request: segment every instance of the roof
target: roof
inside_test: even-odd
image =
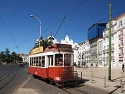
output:
[[[115,20],[117,20],[123,17],[124,15],[125,17],[125,13],[121,14],[123,15],[118,16]]]
[[[93,25],[88,28],[88,30],[93,27],[93,26],[99,24],[97,25],[103,24],[107,24],[105,23],[94,23]]]

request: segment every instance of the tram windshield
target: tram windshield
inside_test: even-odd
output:
[[[59,66],[57,65],[63,65],[63,54],[56,54],[55,57],[55,65]]]
[[[66,66],[70,66],[71,59],[71,55],[70,54],[56,54],[55,57],[55,65],[58,66],[62,66],[62,65]],[[63,55],[64,55],[64,59],[63,60]]]
[[[69,54],[65,54],[64,57],[64,66],[70,66],[71,59],[71,55]]]

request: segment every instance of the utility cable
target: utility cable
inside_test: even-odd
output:
[[[66,18],[66,15],[63,20],[58,29],[54,37],[55,38],[57,34],[63,23]]]
[[[16,46],[17,49],[18,47],[13,36],[12,35],[12,34],[5,23],[0,16],[0,19],[9,33],[12,39]]]

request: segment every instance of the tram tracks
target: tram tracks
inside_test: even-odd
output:
[[[84,91],[77,88],[63,88],[60,90],[64,90],[63,91],[67,93],[65,94],[88,94],[88,93]]]
[[[11,71],[8,75],[6,75],[1,79],[0,80],[0,90],[1,90],[5,87],[13,80],[16,75],[18,71],[19,70],[15,70]]]
[[[67,88],[63,88],[61,89],[63,92],[67,92],[64,94],[109,94],[107,91],[97,88],[91,86],[85,85],[81,85],[77,87],[75,87],[71,88],[73,87],[69,88],[71,87]]]

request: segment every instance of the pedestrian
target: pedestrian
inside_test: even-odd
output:
[[[122,70],[124,73],[124,62],[122,65]]]
[[[91,63],[91,67],[93,67],[93,63]]]
[[[80,62],[78,62],[78,66],[80,69]]]

